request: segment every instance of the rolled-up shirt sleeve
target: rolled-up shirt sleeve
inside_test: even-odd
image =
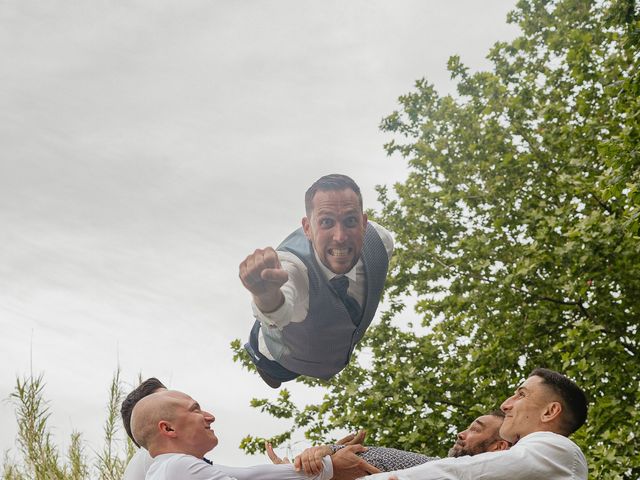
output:
[[[276,328],[281,329],[290,323],[302,322],[306,317],[308,310],[309,281],[306,267],[302,261],[292,253],[288,252],[278,251],[278,255],[282,268],[288,273],[289,277],[288,281],[280,288],[284,296],[284,303],[275,311],[268,313],[264,313],[252,302],[253,313],[256,319],[260,321],[263,326],[267,328]]]

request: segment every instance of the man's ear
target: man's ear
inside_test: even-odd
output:
[[[366,228],[368,220],[367,214],[365,213],[363,213],[363,227]]]
[[[557,401],[554,401],[547,404],[541,416],[541,422],[546,423],[559,419],[562,412],[562,407],[561,403]]]
[[[495,451],[499,451],[506,450],[510,448],[510,443],[505,440],[500,439],[496,441],[489,447],[488,451],[492,452]]]
[[[312,240],[311,223],[308,217],[306,217],[306,216],[302,218],[302,227],[306,237],[310,240]]]
[[[158,428],[161,435],[164,436],[174,438],[176,437],[176,433],[169,421],[165,421],[163,420],[158,423]]]

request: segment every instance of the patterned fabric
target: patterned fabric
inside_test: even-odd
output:
[[[384,472],[399,470],[409,468],[439,459],[439,457],[430,457],[417,453],[404,451],[392,448],[378,447],[367,447],[367,451],[357,454],[370,464],[378,468]],[[332,445],[331,447],[334,453],[344,447],[341,445]]]

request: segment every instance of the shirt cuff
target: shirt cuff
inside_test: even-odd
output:
[[[266,327],[276,327],[280,329],[284,328],[290,322],[291,312],[291,305],[287,302],[285,297],[285,302],[280,307],[274,311],[269,313],[264,313],[256,306],[254,302],[251,304],[254,317]]]
[[[319,480],[330,480],[333,476],[333,465],[331,459],[332,458],[328,455],[324,457],[323,458],[323,465],[324,467],[321,473],[319,474],[320,476]]]

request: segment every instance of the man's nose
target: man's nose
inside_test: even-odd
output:
[[[333,236],[334,241],[340,243],[346,241],[347,235],[346,229],[345,228],[341,223],[337,223],[334,229]]]
[[[463,431],[458,433],[457,438],[461,440],[464,440],[466,437],[468,431],[466,430]]]
[[[212,423],[215,421],[215,417],[213,414],[206,412],[205,413],[205,419],[208,423]]]
[[[506,412],[512,408],[512,402],[513,396],[508,398],[501,404],[500,409],[504,412]]]

